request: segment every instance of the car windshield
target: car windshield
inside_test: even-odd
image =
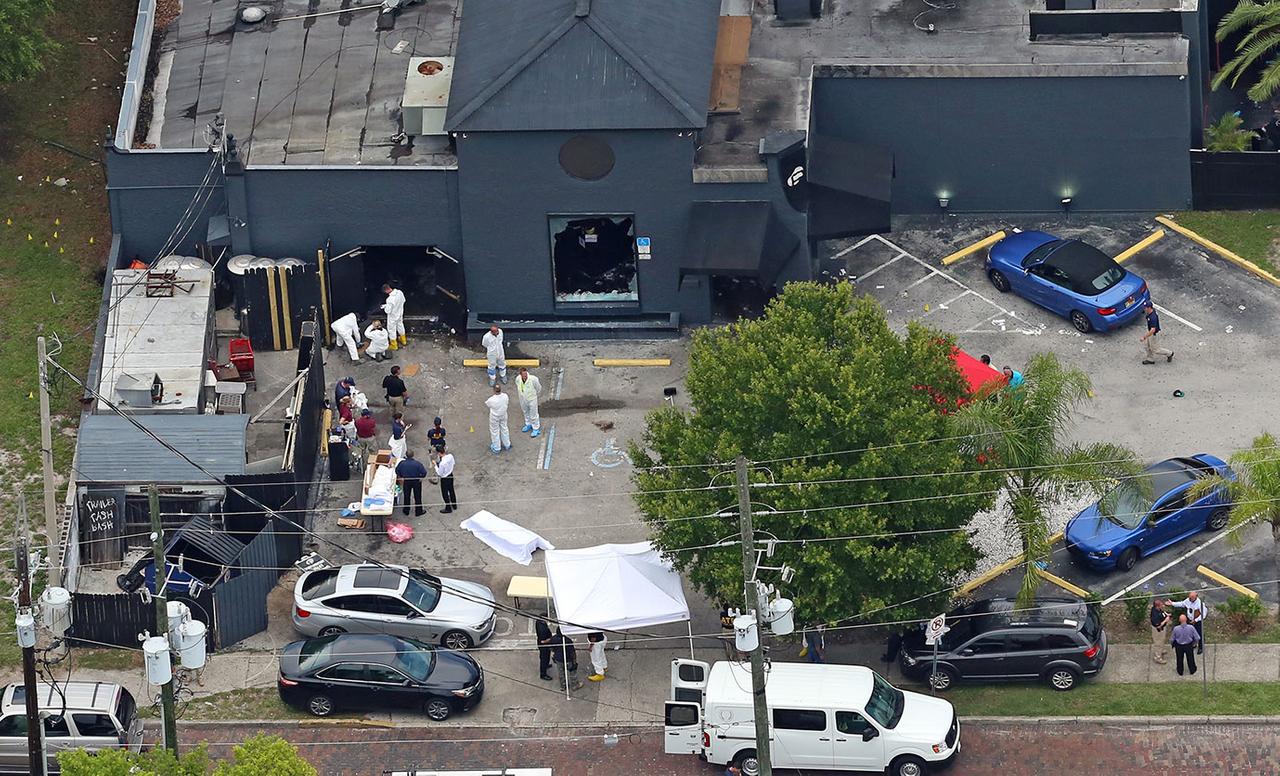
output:
[[[415,680],[424,683],[434,668],[436,658],[434,650],[429,646],[409,640],[404,647],[398,650],[394,666],[401,671]]]
[[[1153,504],[1152,485],[1149,477],[1138,477],[1123,482],[1103,497],[1098,503],[1099,512],[1108,520],[1127,529],[1133,529],[1142,524]]]
[[[1044,261],[1048,254],[1063,243],[1063,240],[1052,240],[1039,246],[1026,255],[1022,262],[1022,267],[1027,268]]]
[[[1107,268],[1101,273],[1092,278],[1090,285],[1090,291],[1093,293],[1101,293],[1111,288],[1121,281],[1125,275],[1125,271],[1118,266],[1112,266]]]
[[[872,671],[873,681],[872,692],[866,704],[865,712],[885,729],[894,729],[901,719],[905,703],[905,696],[902,691],[894,687],[878,673]]]
[[[440,597],[439,587],[424,581],[414,575],[408,575],[407,585],[402,595],[407,602],[422,612],[432,612],[437,605]]]

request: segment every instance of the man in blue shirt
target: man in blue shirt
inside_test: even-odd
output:
[[[1193,625],[1189,624],[1187,616],[1184,614],[1179,616],[1179,624],[1173,628],[1171,639],[1177,658],[1176,664],[1177,672],[1180,676],[1184,674],[1184,657],[1192,676],[1197,672],[1195,654],[1195,646],[1200,643],[1201,637]]]
[[[1154,364],[1156,355],[1164,355],[1167,362],[1171,362],[1174,356],[1174,352],[1161,346],[1158,339],[1161,328],[1159,318],[1152,303],[1148,301],[1143,307],[1146,314],[1146,332],[1141,339],[1145,343],[1146,358],[1141,362],[1146,365]]]
[[[415,459],[413,451],[406,451],[405,458],[396,465],[396,475],[402,486],[403,499],[402,503],[403,514],[407,516],[410,510],[410,505],[416,503],[415,516],[421,516],[425,513],[422,497],[422,482],[428,475],[428,471],[425,465]]]
[[[334,408],[341,403],[342,398],[350,395],[352,387],[357,383],[353,377],[348,376],[341,379],[335,384],[334,395]]]
[[[1011,397],[1020,397],[1022,392],[1021,390],[1025,380],[1023,375],[1011,367],[1006,365],[1002,370],[1007,384],[1005,390],[1006,394]]]

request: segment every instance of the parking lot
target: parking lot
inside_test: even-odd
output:
[[[1040,229],[1062,237],[1079,238],[1114,256],[1159,228],[1150,217],[1076,217],[1048,222],[946,217],[896,222],[893,234],[830,244],[823,268],[879,300],[896,328],[916,319],[954,334],[960,346],[973,355],[989,354],[997,367],[1007,364],[1020,370],[1034,352],[1049,351],[1091,375],[1095,396],[1078,413],[1075,434],[1080,441],[1103,440],[1125,445],[1147,461],[1203,452],[1226,457],[1268,428],[1280,409],[1275,377],[1280,358],[1274,336],[1280,315],[1280,296],[1274,288],[1172,232],[1125,263],[1125,268],[1146,278],[1161,316],[1165,345],[1175,351],[1174,362],[1142,365],[1142,322],[1108,333],[1079,334],[1067,321],[1012,293],[1002,294],[986,279],[983,249],[945,268],[941,258],[1001,230]],[[1143,560],[1127,574],[1103,574],[1076,566],[1060,542],[1046,570],[1107,600],[1136,584],[1135,591],[1216,586],[1215,582],[1195,570],[1201,564],[1238,582],[1266,582],[1279,576],[1269,529],[1248,526],[1239,531],[1239,543],[1221,534],[1201,534]],[[1001,594],[1016,591],[1020,568],[983,587],[984,593]],[[1253,587],[1269,603],[1277,603],[1277,584],[1261,584]],[[1060,525],[1074,512],[1074,506],[1053,516]],[[1232,590],[1214,590],[1209,599],[1223,600]],[[1045,591],[1065,592],[1046,583]]]

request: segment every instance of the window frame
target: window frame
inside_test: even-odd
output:
[[[831,723],[825,710],[806,708],[775,708],[771,709],[770,718],[771,725],[774,730],[788,730],[806,732],[824,732],[830,728]],[[786,725],[779,724],[778,713],[797,715],[796,720],[803,719],[807,714],[811,720],[813,715],[821,715],[823,722],[822,727]]]

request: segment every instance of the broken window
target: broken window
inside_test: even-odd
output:
[[[556,303],[638,301],[637,268],[633,215],[609,216],[553,216],[549,217]]]

